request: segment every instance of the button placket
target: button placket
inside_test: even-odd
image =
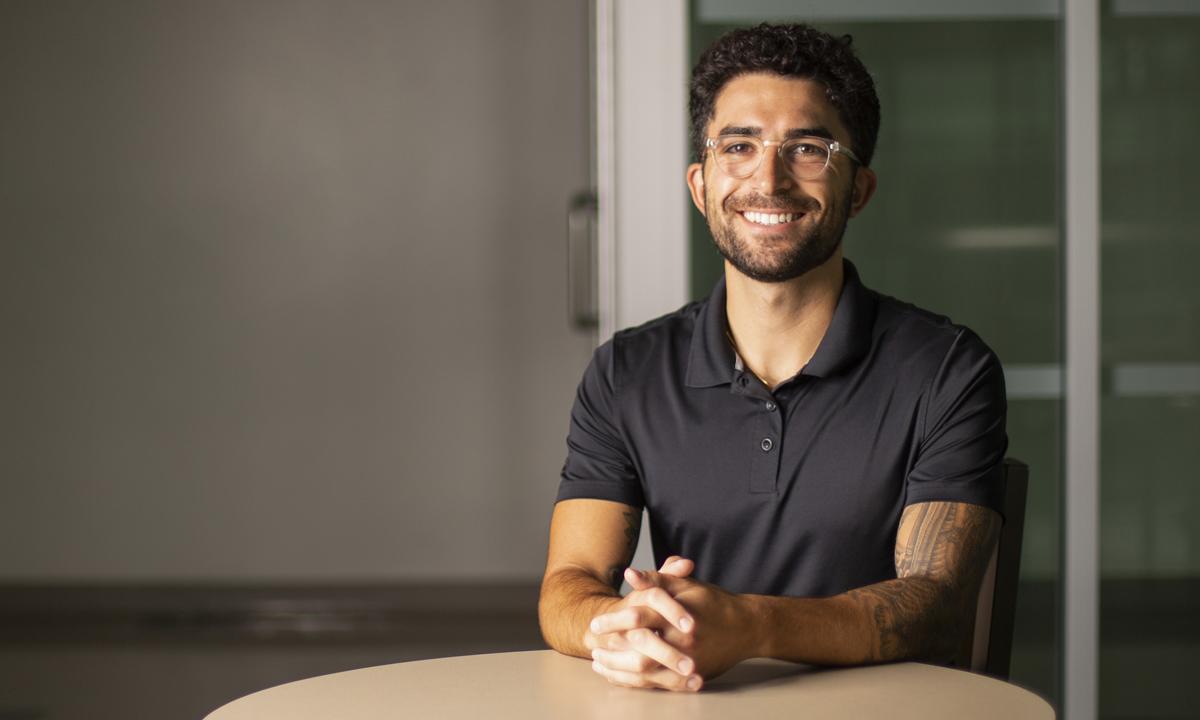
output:
[[[745,429],[750,433],[746,441],[754,443],[749,465],[750,474],[749,487],[751,493],[773,493],[777,491],[780,462],[780,446],[783,430],[783,416],[776,401],[771,397],[764,386],[763,394],[755,399],[760,405]]]

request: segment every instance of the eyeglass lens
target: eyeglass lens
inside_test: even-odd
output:
[[[754,173],[762,163],[765,153],[772,151],[757,138],[741,136],[726,136],[714,139],[713,154],[721,169],[733,177],[744,178]],[[820,175],[829,163],[831,147],[819,138],[797,138],[786,142],[778,147],[780,157],[792,175],[799,179],[812,179]]]

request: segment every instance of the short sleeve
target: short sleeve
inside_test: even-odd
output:
[[[571,414],[567,442],[567,456],[562,472],[557,501],[581,498],[609,500],[641,508],[644,504],[641,484],[625,440],[621,435],[616,387],[613,371],[613,341],[609,340],[596,350],[579,385]]]
[[[1003,372],[997,357],[975,334],[966,329],[960,329],[929,386],[924,410],[921,439],[915,463],[907,478],[906,504],[935,501],[963,502],[980,505],[1002,512],[1003,496],[1002,464],[1007,449],[1006,418],[1006,396]]]

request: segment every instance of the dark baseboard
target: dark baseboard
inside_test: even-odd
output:
[[[120,641],[125,642],[190,642],[317,641],[435,643],[469,640],[484,643],[541,643],[536,614],[538,584],[528,583],[469,583],[285,585],[0,585],[0,642]]]
[[[536,614],[538,583],[458,583],[286,585],[90,585],[0,585],[0,642],[155,641],[296,641],[399,642],[428,643],[474,640],[498,643],[541,643]],[[1102,644],[1200,640],[1200,578],[1104,579],[1101,584],[1101,640]],[[1056,611],[1060,591],[1055,581],[1022,581],[1018,593],[1014,642],[1028,646],[1057,643],[1060,613]]]

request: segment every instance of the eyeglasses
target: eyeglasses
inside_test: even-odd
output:
[[[842,153],[856,163],[861,164],[853,152],[836,141],[818,137],[800,137],[782,141],[772,141],[746,135],[724,135],[706,139],[706,144],[719,168],[731,177],[744,179],[754,174],[762,163],[766,153],[766,146],[776,145],[778,157],[794,179],[801,180],[811,180],[820,176],[829,165],[834,153]]]

